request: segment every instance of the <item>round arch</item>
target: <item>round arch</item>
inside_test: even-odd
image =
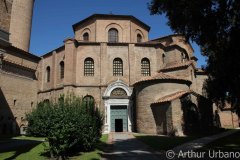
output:
[[[112,24],[107,25],[105,29],[105,41],[108,42],[108,31],[111,29],[116,29],[118,32],[118,42],[123,42],[123,29],[120,25],[115,23],[110,23]]]
[[[127,94],[127,96],[131,96],[132,92],[132,91],[123,81],[119,80],[116,80],[118,81],[112,83],[109,85],[108,86],[104,93],[103,98],[106,97],[110,97],[111,94],[114,89],[120,88],[124,90]]]
[[[78,39],[83,40],[84,40],[83,37],[85,33],[87,33],[89,37],[89,41],[91,41],[91,30],[89,28],[85,28],[81,33],[81,37]]]
[[[137,37],[139,34],[142,38],[142,42],[146,40],[145,39],[144,35],[140,29],[136,29],[135,33],[135,37],[134,38],[136,43],[137,41]]]

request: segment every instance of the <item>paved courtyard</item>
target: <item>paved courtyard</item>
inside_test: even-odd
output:
[[[144,144],[136,139],[131,133],[110,133],[109,137],[112,144],[111,149],[103,155],[104,159],[123,160],[157,160],[159,159],[155,153],[154,151]]]

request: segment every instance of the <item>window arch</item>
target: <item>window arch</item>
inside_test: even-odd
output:
[[[139,34],[137,34],[137,43],[143,42],[142,41],[142,36]]]
[[[118,38],[119,40],[118,35],[118,30],[114,28],[110,28],[112,29],[109,29],[108,34],[108,42],[118,42]]]
[[[125,90],[121,88],[117,88],[113,89],[113,90],[110,95],[112,97],[123,97],[127,96],[127,94]]]
[[[64,77],[64,62],[62,60],[60,63],[60,79],[63,79]]]
[[[46,69],[46,82],[50,82],[50,77],[51,79],[50,74],[50,69],[49,65]]]
[[[87,107],[95,103],[93,102],[95,101],[93,96],[89,95],[86,95],[83,99],[83,103],[84,103],[86,107],[87,105]]]
[[[150,76],[151,75],[150,66],[150,62],[148,58],[143,58],[141,61],[141,72],[142,76]]]
[[[122,59],[118,58],[115,58],[113,61],[113,76],[123,76],[123,63]]]
[[[86,58],[84,62],[84,76],[94,76],[94,60],[91,58]]]
[[[89,41],[89,33],[85,32],[83,35],[83,40],[85,41]]]

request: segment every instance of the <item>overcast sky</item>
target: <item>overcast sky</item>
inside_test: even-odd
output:
[[[134,16],[145,23],[149,25],[151,28],[149,35],[149,39],[152,39],[168,35],[173,33],[167,25],[167,19],[163,16],[157,15],[151,16],[146,4],[151,0],[35,0],[32,29],[31,42],[30,52],[40,56],[62,45],[63,45],[63,40],[68,37],[73,37],[72,25],[84,19],[93,14],[110,14],[130,15]],[[199,48],[196,44],[192,44],[195,51],[195,54],[198,59],[198,67],[205,64],[205,58],[201,56]]]

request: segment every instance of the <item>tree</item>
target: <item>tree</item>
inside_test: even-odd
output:
[[[237,111],[238,115],[240,115],[239,109],[240,97],[240,67],[239,63],[240,57],[240,44],[238,40],[240,36],[240,1],[236,0],[200,0],[196,1],[182,0],[152,0],[148,5],[151,14],[165,14],[168,19],[168,24],[174,32],[185,35],[187,39],[195,41],[201,48],[202,54],[207,57],[207,65],[205,66],[206,72],[210,75],[206,82],[206,89],[209,98],[218,103],[222,104],[227,100],[231,103],[233,108]]]
[[[34,110],[26,116],[28,123],[27,133],[32,136],[42,136],[46,137],[47,141],[49,142],[49,146],[46,146],[50,152],[52,156],[57,157],[57,159],[64,159],[69,151],[74,147],[79,146],[77,147],[87,151],[93,149],[99,140],[101,136],[101,131],[103,123],[103,117],[99,110],[94,106],[94,102],[91,102],[86,105],[80,98],[73,96],[69,96],[65,97],[61,97],[58,102],[54,103],[50,102],[40,102]]]

